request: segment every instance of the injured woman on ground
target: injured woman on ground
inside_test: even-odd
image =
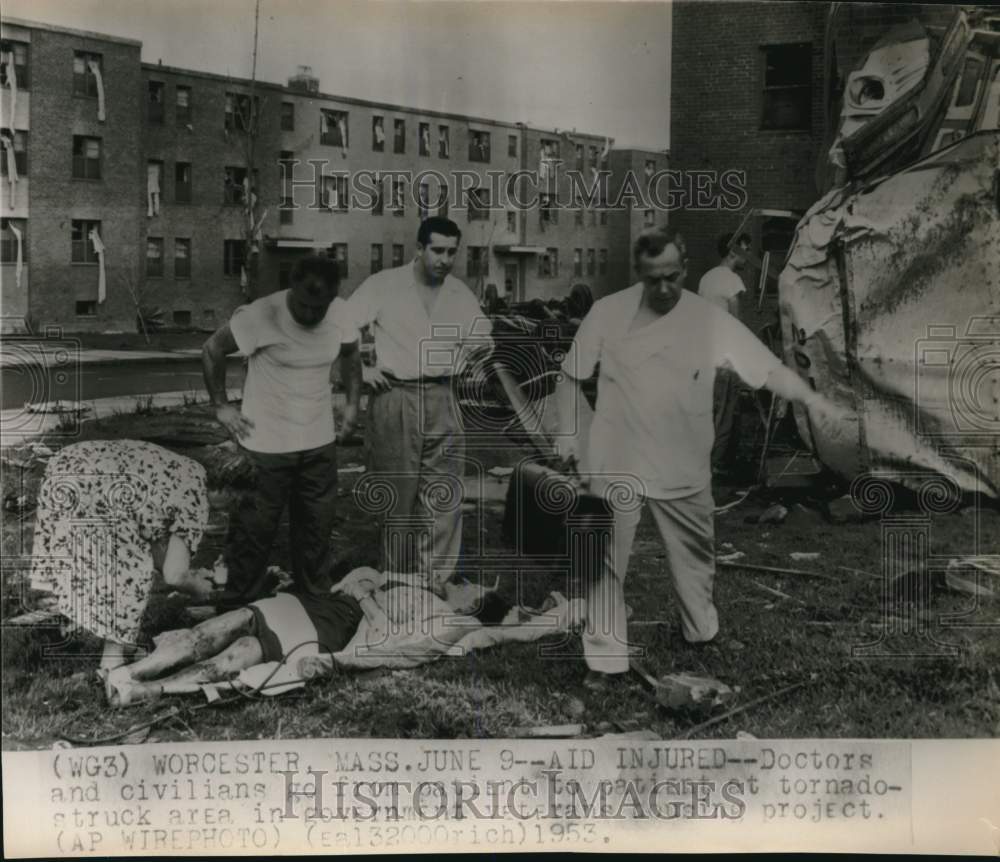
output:
[[[154,639],[155,650],[137,662],[118,668],[108,676],[106,688],[109,704],[123,706],[172,694],[191,693],[240,676],[241,672],[268,662],[282,671],[275,686],[331,674],[335,668],[410,667],[447,655],[508,640],[533,640],[549,631],[567,630],[570,603],[556,593],[540,611],[511,607],[491,588],[465,582],[446,585],[446,600],[419,585],[412,575],[384,574],[368,567],[356,568],[324,595],[281,593],[209,619],[192,628],[166,632]],[[539,627],[539,618],[524,626],[539,612],[550,625]]]

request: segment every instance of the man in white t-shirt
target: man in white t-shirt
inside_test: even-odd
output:
[[[713,597],[715,559],[710,460],[713,436],[712,407],[713,376],[718,368],[732,368],[750,387],[764,386],[815,411],[833,413],[836,409],[785,366],[737,319],[683,288],[687,268],[683,240],[671,227],[641,233],[633,253],[641,282],[597,301],[583,321],[562,366],[568,379],[557,388],[558,417],[563,426],[556,442],[561,456],[581,464],[581,475],[594,493],[605,493],[614,511],[614,534],[601,558],[581,562],[580,571],[592,572],[587,590],[588,612],[582,643],[589,671],[587,686],[605,686],[609,675],[622,674],[629,669],[624,583],[633,540],[643,506],[649,508],[664,542],[666,563],[679,601],[682,633],[689,642],[712,641],[719,628]],[[578,452],[580,435],[572,432],[571,422],[582,394],[580,382],[589,378],[599,364],[598,396],[586,453]]]
[[[739,318],[739,296],[746,291],[741,274],[746,266],[746,256],[751,244],[751,238],[745,233],[736,238],[730,232],[719,237],[717,248],[721,260],[720,264],[705,273],[699,283],[698,294],[726,311],[734,317]],[[739,400],[740,384],[738,377],[729,370],[723,369],[716,373],[713,396],[713,409],[715,432],[715,442],[711,459],[714,472],[723,472],[728,466],[731,459],[736,409]]]
[[[374,390],[366,422],[369,463],[368,476],[355,492],[362,509],[369,506],[363,493],[371,486],[374,510],[375,482],[392,485],[392,510],[378,512],[382,529],[382,571],[420,574],[439,595],[456,568],[461,549],[464,430],[460,409],[453,391],[453,380],[469,363],[492,346],[490,320],[484,315],[472,290],[451,274],[462,235],[457,225],[445,217],[430,217],[418,229],[416,254],[412,262],[369,276],[350,297],[347,303],[352,320],[360,327],[371,325],[374,334],[376,366],[364,369],[365,380]]]
[[[361,390],[361,365],[357,329],[346,315],[344,301],[338,298],[339,270],[336,262],[328,257],[312,256],[297,261],[291,272],[291,289],[276,292],[235,310],[229,322],[212,335],[203,347],[204,379],[218,419],[253,462],[257,486],[245,494],[232,513],[224,554],[228,572],[227,590],[219,604],[225,606],[245,604],[264,595],[268,558],[285,505],[289,506],[289,544],[295,589],[304,594],[323,594],[331,587],[326,560],[335,515],[337,474],[336,442],[354,433]],[[249,361],[241,409],[228,402],[225,383],[227,356],[240,350]],[[331,381],[333,365],[340,358],[346,402],[339,439],[335,429]]]

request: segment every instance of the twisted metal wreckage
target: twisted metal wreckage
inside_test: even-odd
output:
[[[870,472],[912,486],[931,473],[943,477],[954,490],[1000,497],[1000,121],[1000,17],[957,11],[945,33],[933,33],[914,23],[890,31],[872,50],[861,67],[847,77],[838,133],[828,156],[829,189],[801,219],[778,285],[784,359],[820,391],[848,410],[847,420],[814,424],[800,407],[794,410],[799,434],[824,465],[846,479]]]

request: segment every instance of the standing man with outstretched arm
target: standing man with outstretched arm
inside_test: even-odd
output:
[[[268,558],[285,505],[289,507],[289,543],[295,591],[308,595],[325,593],[331,585],[325,564],[335,515],[337,475],[336,442],[351,436],[356,425],[361,388],[361,364],[357,329],[345,315],[345,302],[338,298],[339,270],[336,261],[319,255],[299,259],[291,271],[291,289],[273,293],[235,310],[230,321],[213,334],[203,347],[204,378],[217,418],[252,461],[257,485],[244,494],[232,513],[224,556],[228,571],[228,585],[220,603],[224,607],[239,606],[265,594]],[[228,402],[226,390],[226,357],[239,350],[249,359],[241,409]],[[339,436],[334,425],[332,390],[333,363],[340,357],[346,404]]]
[[[369,276],[348,300],[349,314],[358,327],[372,325],[377,361],[375,368],[365,370],[365,381],[375,390],[367,415],[369,471],[371,478],[391,484],[395,497],[391,518],[398,526],[382,521],[382,571],[421,574],[430,589],[441,594],[459,559],[462,521],[460,484],[457,498],[444,490],[444,483],[460,483],[464,472],[464,427],[452,380],[475,357],[492,347],[490,320],[484,316],[473,292],[461,281],[451,275],[462,235],[456,223],[444,217],[432,217],[422,221],[417,236],[417,253],[410,263]]]
[[[713,598],[715,555],[710,459],[713,441],[712,395],[716,369],[729,367],[752,388],[764,387],[815,412],[833,416],[838,410],[780,362],[745,326],[721,308],[684,289],[686,257],[683,239],[670,227],[641,233],[633,250],[639,283],[597,301],[584,319],[562,366],[568,378],[557,390],[561,434],[556,441],[561,455],[575,461],[581,454],[570,424],[581,395],[580,382],[590,377],[599,363],[598,398],[582,475],[597,494],[622,477],[632,485],[634,505],[614,504],[630,495],[608,494],[615,509],[613,542],[602,558],[583,568],[596,573],[587,588],[588,618],[583,637],[588,687],[600,688],[629,669],[624,583],[635,532],[644,506],[650,510],[663,540],[666,563],[679,604],[682,634],[688,642],[710,642],[720,626]]]

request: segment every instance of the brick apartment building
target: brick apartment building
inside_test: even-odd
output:
[[[694,288],[702,274],[717,263],[716,241],[720,234],[737,229],[749,207],[803,212],[819,198],[817,173],[821,158],[831,144],[839,112],[838,85],[892,26],[914,19],[928,27],[946,27],[957,7],[947,4],[768,2],[695,2],[679,0],[673,4],[671,111],[671,169],[682,172],[738,170],[745,172],[746,204],[739,213],[722,208],[683,208],[671,211],[670,220],[685,236],[691,261],[687,285]],[[761,217],[748,224],[757,249],[771,251],[780,261],[793,238],[794,220]],[[772,260],[770,271],[776,274],[780,266]],[[831,6],[837,7],[829,29]]]
[[[4,330],[58,326],[68,331],[134,331],[137,308],[160,311],[165,325],[212,328],[247,300],[284,286],[296,257],[320,250],[340,261],[345,296],[371,273],[412,259],[419,219],[436,211],[455,219],[464,233],[456,274],[477,290],[491,284],[516,299],[561,297],[579,280],[589,284],[598,296],[627,285],[632,278],[628,252],[636,229],[666,219],[666,209],[603,208],[621,187],[623,170],[662,171],[668,167],[668,153],[612,149],[604,136],[533,128],[526,125],[327,95],[306,67],[282,86],[141,62],[140,42],[6,18],[2,23],[2,53],[14,64],[15,87],[2,63],[1,125],[13,139],[18,161],[16,185],[8,182],[6,160],[2,158],[2,313]],[[527,209],[503,204],[500,189],[520,170],[547,174]],[[608,170],[607,189],[596,202],[575,206],[567,170],[590,176]],[[358,180],[365,171],[381,178],[380,195],[368,195],[377,185]],[[248,236],[255,237],[259,255],[247,260]],[[247,201],[254,194],[258,204],[248,212]],[[257,229],[246,231],[249,213]]]

